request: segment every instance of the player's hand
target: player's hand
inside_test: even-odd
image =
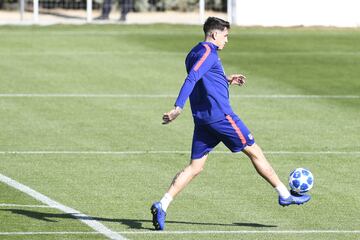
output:
[[[232,85],[236,85],[243,86],[246,82],[246,77],[244,75],[240,74],[233,74],[228,77],[229,84]]]
[[[179,107],[175,107],[175,108],[166,113],[163,114],[162,120],[163,120],[162,124],[167,124],[176,119],[181,113],[182,109]]]

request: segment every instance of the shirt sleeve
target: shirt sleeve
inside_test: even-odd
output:
[[[211,48],[206,44],[204,44],[205,51],[201,57],[192,68],[189,72],[182,86],[174,106],[177,106],[183,108],[185,104],[187,99],[191,93],[197,81],[201,79],[205,73],[209,71],[215,62],[215,58],[213,54],[211,54]]]

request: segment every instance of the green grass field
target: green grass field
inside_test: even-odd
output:
[[[184,58],[191,47],[202,39],[201,26],[151,25],[92,25],[94,26],[0,27],[0,174],[11,178],[64,205],[81,211],[127,239],[360,239],[360,234],[360,110],[360,29],[302,28],[232,28],[228,46],[220,53],[226,73],[244,73],[248,79],[246,87],[231,87],[231,100],[234,110],[246,123],[284,183],[290,171],[297,167],[308,167],[315,175],[315,185],[311,192],[312,200],[306,205],[283,208],[277,204],[277,194],[256,172],[247,158],[241,154],[227,154],[224,146],[220,144],[209,158],[204,172],[179,195],[168,210],[166,231],[162,233],[152,231],[150,205],[161,198],[176,173],[188,163],[193,125],[188,103],[183,114],[172,124],[165,126],[161,124],[162,114],[171,108],[185,77]],[[107,239],[68,213],[49,207],[24,193],[0,181],[0,239]]]

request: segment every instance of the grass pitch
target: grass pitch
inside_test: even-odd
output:
[[[108,25],[98,26],[4,27],[0,27],[0,126],[0,173],[18,181],[55,200],[90,216],[112,230],[130,239],[360,239],[360,198],[358,174],[360,167],[360,80],[360,31],[356,29],[278,28],[232,28],[228,45],[220,54],[226,73],[244,73],[249,80],[244,88],[231,87],[231,101],[235,112],[245,121],[284,183],[290,171],[297,167],[308,167],[316,177],[311,202],[302,206],[279,207],[275,191],[258,176],[247,158],[241,154],[225,154],[226,148],[220,144],[210,156],[204,172],[193,181],[169,207],[165,233],[152,232],[150,205],[162,197],[174,175],[188,163],[193,126],[189,106],[175,122],[167,126],[160,125],[162,113],[170,109],[185,77],[184,59],[190,48],[202,39],[201,26],[151,25]],[[0,235],[2,239],[105,239],[105,237],[66,213],[50,208],[19,191],[0,182]]]

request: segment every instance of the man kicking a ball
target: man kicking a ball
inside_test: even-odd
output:
[[[225,74],[219,57],[217,51],[222,50],[228,41],[228,37],[230,26],[229,22],[223,20],[215,17],[209,17],[204,24],[203,28],[205,35],[205,41],[198,44],[190,51],[186,58],[186,68],[188,74],[178,96],[173,109],[163,115],[163,124],[167,124],[175,120],[180,114],[188,97],[190,99],[190,103],[195,126],[194,129],[190,164],[177,174],[174,178],[168,190],[160,201],[154,203],[151,207],[151,212],[153,216],[153,224],[156,230],[163,230],[165,227],[165,220],[167,208],[176,195],[188,185],[192,179],[202,171],[209,154],[218,143],[222,142],[233,152],[243,152],[249,157],[257,171],[264,179],[274,187],[279,196],[278,201],[280,205],[285,206],[293,204],[302,204],[310,200],[310,195],[298,195],[289,191],[279,178],[265,157],[260,147],[256,144],[252,135],[246,126],[242,121],[233,111],[230,105],[228,89],[229,85],[241,85],[245,84],[246,77],[240,74],[235,74],[228,77]]]

